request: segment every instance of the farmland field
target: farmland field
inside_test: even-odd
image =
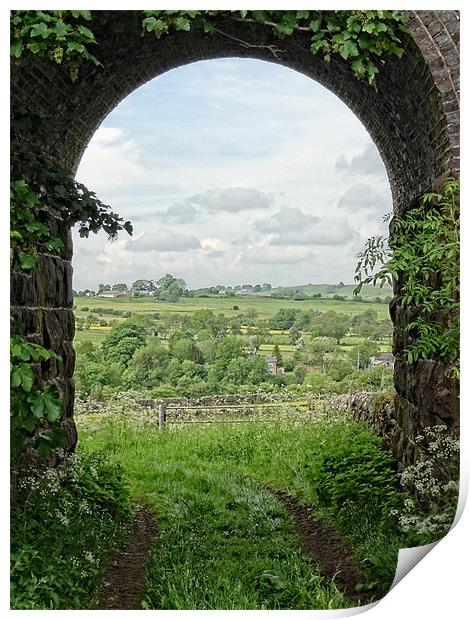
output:
[[[217,313],[222,313],[228,316],[234,316],[238,313],[253,310],[257,312],[261,318],[272,316],[281,308],[295,308],[303,310],[318,310],[324,312],[331,310],[340,313],[355,315],[370,309],[377,311],[379,320],[389,318],[388,305],[384,303],[344,301],[329,299],[320,299],[299,301],[258,297],[240,297],[232,298],[215,296],[208,298],[182,298],[176,303],[163,302],[146,298],[114,298],[116,299],[78,297],[74,298],[77,315],[84,315],[83,307],[87,307],[91,310],[101,308],[111,308],[140,314],[157,313],[165,314],[170,313],[185,313],[190,314],[197,310],[204,309],[209,309]],[[233,306],[238,306],[239,310],[234,310]]]

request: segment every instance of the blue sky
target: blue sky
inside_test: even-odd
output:
[[[112,244],[103,233],[84,241],[74,234],[74,289],[95,288],[99,282],[128,282],[141,277],[158,279],[166,271],[184,278],[191,288],[207,285],[270,282],[274,285],[352,281],[356,255],[367,237],[385,231],[381,216],[391,210],[391,198],[384,166],[366,131],[354,114],[335,96],[309,78],[273,63],[242,59],[223,59],[195,63],[172,70],[139,88],[114,109],[94,135],[82,159],[76,177],[135,226],[132,239],[124,234]]]

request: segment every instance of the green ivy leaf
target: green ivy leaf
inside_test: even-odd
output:
[[[211,34],[215,32],[216,30],[213,24],[210,22],[206,20],[204,20],[203,29],[205,34]]]
[[[34,380],[34,373],[32,369],[29,365],[25,363],[21,363],[18,367],[12,369],[11,376],[11,387],[14,388],[21,386],[24,391],[28,392],[31,390]]]
[[[355,42],[351,40],[346,40],[343,45],[341,45],[339,52],[342,57],[346,60],[351,56],[356,56],[360,55]]]
[[[54,27],[51,31],[55,33],[58,40],[64,40],[67,34],[68,30],[68,25],[63,22],[64,21],[59,21]]]
[[[309,25],[310,30],[311,30],[315,33],[319,32],[321,28],[322,23],[322,19],[321,18],[317,18],[317,19],[312,20]]]
[[[266,11],[262,11],[256,10],[252,12],[253,18],[253,19],[259,23],[263,23],[268,20],[267,19],[267,15]]]
[[[177,30],[190,31],[191,29],[191,25],[190,20],[184,17],[178,17],[176,21],[176,28]]]
[[[29,50],[34,54],[36,54],[46,49],[46,45],[45,43],[35,42],[30,42],[32,43],[28,43],[27,48]]]
[[[38,37],[47,38],[48,34],[48,28],[46,23],[42,22],[33,25],[31,29],[31,33],[30,33],[32,37]]]
[[[60,415],[61,403],[60,399],[55,391],[50,386],[42,391],[39,391],[30,397],[29,401],[31,405],[31,409],[36,418],[40,419],[45,418],[50,422],[54,422],[59,419]]]
[[[72,16],[76,18],[81,17],[87,21],[90,21],[91,19],[91,12],[88,10],[82,10],[80,11],[71,11],[72,15]]]
[[[16,41],[10,45],[10,55],[14,57],[15,58],[20,58],[24,47],[21,41]]]
[[[20,251],[18,254],[18,258],[21,269],[25,270],[29,270],[38,267],[38,261],[36,257],[32,254],[26,252]]]

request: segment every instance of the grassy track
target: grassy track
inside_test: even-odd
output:
[[[349,606],[330,580],[320,577],[318,568],[300,553],[298,541],[289,517],[277,500],[261,484],[266,482],[295,494],[306,505],[314,506],[318,503],[315,478],[322,451],[340,438],[347,442],[364,430],[358,425],[307,424],[300,428],[292,421],[259,422],[240,425],[223,424],[170,428],[163,433],[135,422],[117,419],[89,424],[79,420],[81,450],[101,450],[124,465],[129,477],[133,495],[144,499],[153,509],[159,522],[160,532],[147,571],[144,607],[152,609],[320,609]],[[371,553],[392,552],[390,563],[395,562],[397,541],[378,532],[371,516],[363,515],[363,519],[353,519],[351,540],[360,559]]]

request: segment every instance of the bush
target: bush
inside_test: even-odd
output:
[[[392,454],[381,449],[382,439],[374,436],[365,427],[362,431],[353,427],[355,432],[338,433],[336,441],[323,448],[320,465],[318,469],[317,493],[321,504],[340,520],[351,521],[351,506],[359,506],[362,513],[373,515],[378,522],[388,522],[391,518],[391,511],[398,506],[401,496],[394,466],[394,459]]]
[[[89,609],[94,607],[98,590],[110,552],[124,541],[131,514],[129,491],[120,466],[108,463],[102,454],[84,456],[75,454],[67,459],[61,468],[40,471],[32,469],[19,480],[18,495],[11,514],[11,607],[15,609]]]
[[[153,398],[164,398],[177,397],[179,394],[175,387],[169,384],[162,384],[157,387],[149,391],[150,396]]]

